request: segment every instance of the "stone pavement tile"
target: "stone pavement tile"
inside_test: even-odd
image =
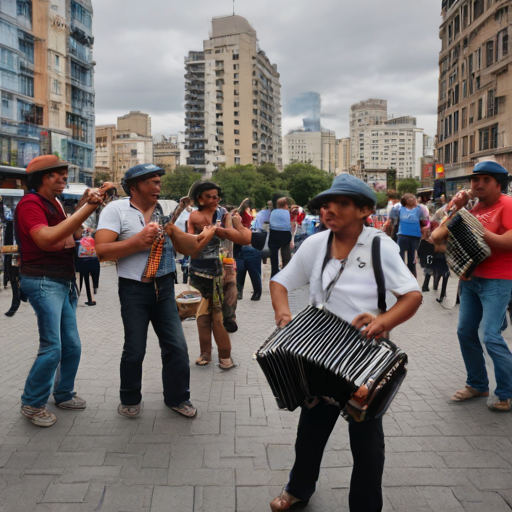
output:
[[[290,470],[292,467],[295,460],[295,454],[294,445],[290,444],[289,445],[271,444],[267,444],[266,449],[268,462],[271,470]]]
[[[507,490],[512,489],[512,471],[501,469],[471,469],[466,471],[468,478],[478,490]]]
[[[236,493],[236,512],[267,512],[270,510],[269,503],[282,491],[282,486],[278,486],[264,485],[248,487],[242,486],[237,484]],[[294,509],[301,510],[297,505]],[[308,506],[308,512],[313,511]]]
[[[152,498],[150,512],[167,512],[171,511],[190,512],[194,512],[194,486],[182,487],[167,487],[159,486],[154,488]]]
[[[432,452],[414,452],[412,453],[390,453],[386,454],[385,464],[386,468],[444,468],[449,467],[441,456]]]
[[[213,469],[254,469],[254,457],[250,456],[231,454],[223,455],[221,450],[213,446],[209,447],[205,447],[204,456],[203,467]]]
[[[149,445],[143,458],[142,467],[147,468],[169,468],[169,461],[170,457],[171,445],[169,444],[162,445]]]
[[[177,437],[173,439],[171,446],[169,468],[178,470],[181,469],[198,469],[203,467],[204,461],[205,446],[201,444],[195,444],[192,442],[192,438],[179,438]],[[215,447],[215,443],[211,446]]]
[[[105,466],[128,466],[135,467],[140,469],[142,466],[143,455],[130,454],[126,453],[108,453],[105,457],[103,464]]]
[[[511,507],[508,505],[506,500],[500,493],[506,493],[511,491],[489,492],[483,492],[478,490],[472,486],[458,486],[450,488],[454,495],[461,504],[466,512],[510,512]]]
[[[236,512],[236,491],[235,487],[214,487],[210,486],[204,487],[200,486],[196,486],[194,490],[194,512]]]
[[[451,488],[445,487],[422,487],[420,490],[428,505],[433,511],[454,512],[464,512],[464,508],[453,492]]]
[[[4,467],[8,469],[26,469],[31,467],[38,457],[39,453],[37,452],[17,452],[13,453]]]
[[[258,486],[279,485],[284,486],[288,481],[289,471],[285,470],[278,471],[264,470],[258,470],[236,469],[235,471],[237,487],[241,486],[245,487]]]
[[[233,469],[216,469],[200,468],[198,469],[170,469],[168,473],[168,485],[177,486],[195,485],[208,486],[235,486],[235,474]]]
[[[506,437],[474,437],[466,436],[466,440],[470,443],[473,448],[477,450],[489,451],[501,454],[505,451],[512,451],[512,440]]]
[[[437,452],[469,452],[473,450],[472,447],[465,437],[457,437],[453,436],[447,437],[438,436],[436,437],[427,437],[422,441],[427,444],[425,445],[430,447],[430,450]]]
[[[153,490],[153,486],[133,485],[127,486],[120,484],[110,485],[106,485],[98,483],[92,483],[85,498],[86,502],[92,504],[94,512],[145,512],[149,511]]]
[[[167,485],[168,477],[168,469],[152,468],[144,468],[140,469],[133,466],[122,466],[119,482],[127,486],[136,485]]]
[[[68,483],[64,484],[60,483],[50,483],[41,502],[44,503],[79,503],[83,502],[89,486],[89,483],[73,483],[75,484]]]
[[[38,457],[32,466],[32,469],[43,469],[86,466],[99,466],[103,464],[106,456],[106,448],[101,448],[99,449],[95,449],[85,452],[56,452],[52,451],[38,452]]]
[[[0,475],[0,512],[27,512],[33,510],[36,504],[41,501],[53,477],[49,476],[30,476],[3,478]]]
[[[338,502],[338,507],[337,512],[349,512],[349,505],[348,498],[349,494],[348,489],[333,489],[332,491]],[[386,489],[383,489],[383,512],[391,512],[395,510],[392,506],[386,494]],[[410,508],[407,512],[411,512]],[[419,512],[423,512],[420,508]],[[430,508],[427,512],[431,512]],[[414,512],[418,512],[415,509]]]
[[[84,436],[66,437],[60,445],[59,451],[83,451],[91,449],[105,448],[107,452],[126,452],[129,441],[129,434],[119,436]]]
[[[80,467],[66,468],[60,477],[59,481],[62,483],[80,483],[89,482],[112,483],[116,483],[120,477],[121,466],[84,466]]]
[[[449,453],[437,452],[443,459],[448,467],[453,468],[512,468],[510,464],[497,454],[492,452],[484,451],[474,451],[470,452],[451,452]]]
[[[429,507],[427,501],[421,491],[421,488],[411,487],[398,487],[394,488],[386,488],[386,496],[393,510],[399,509],[403,509],[408,506],[411,511]]]
[[[385,468],[384,473],[383,482],[386,487],[393,487],[428,486],[444,486],[465,485],[469,483],[467,472],[463,470],[451,469],[425,468]]]

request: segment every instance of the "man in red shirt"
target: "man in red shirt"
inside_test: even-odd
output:
[[[98,193],[90,194],[85,205],[68,219],[57,197],[65,190],[68,174],[68,163],[60,161],[53,154],[34,158],[27,167],[27,184],[30,191],[18,204],[15,214],[15,231],[20,250],[20,282],[22,291],[26,294],[37,316],[40,339],[40,347],[35,361],[27,378],[22,398],[21,413],[37,426],[48,427],[58,421],[55,415],[46,410],[46,406],[52,386],[56,405],[64,409],[83,410],[87,403],[75,394],[74,383],[80,359],[81,348],[76,319],[77,296],[75,279],[74,256],[75,245],[74,234],[81,230],[82,223],[93,213],[102,200]],[[55,373],[60,363],[60,372]]]
[[[471,178],[471,191],[480,202],[470,211],[485,227],[484,239],[492,251],[492,255],[475,269],[470,279],[462,278],[461,289],[459,322],[457,332],[462,354],[467,370],[467,383],[464,389],[458,391],[452,396],[452,400],[458,402],[481,396],[489,396],[489,385],[483,350],[481,342],[485,344],[488,354],[493,360],[497,385],[495,393],[499,400],[488,405],[494,411],[510,411],[512,395],[512,354],[501,334],[501,329],[512,292],[512,198],[505,194],[508,187],[508,171],[496,162],[486,161],[476,165]],[[436,245],[443,244],[448,235],[447,226],[441,226],[431,235]]]

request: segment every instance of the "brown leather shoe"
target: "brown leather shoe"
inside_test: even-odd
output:
[[[282,491],[280,495],[273,500],[270,505],[272,512],[281,512],[289,510],[293,505],[301,501],[288,493],[286,491]]]

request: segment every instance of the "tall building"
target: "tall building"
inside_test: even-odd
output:
[[[511,72],[512,54],[509,38],[512,28],[512,7],[507,0],[443,0],[442,5],[443,20],[440,29],[442,44],[439,60],[439,91],[436,153],[437,163],[444,165],[447,189],[447,194],[451,195],[469,182],[465,177],[479,159],[493,159],[512,171],[512,81]]]
[[[370,99],[358,103],[351,106],[350,111],[350,130],[351,152],[351,166],[356,166],[359,161],[364,159],[364,131],[365,127],[381,125],[387,121],[387,101],[378,99]]]
[[[320,169],[327,171],[325,172],[335,173],[336,167],[336,137],[334,132],[328,131],[319,131],[293,130],[284,136],[283,158],[283,162],[285,166],[289,164],[298,162],[309,163]]]
[[[119,184],[127,169],[139,164],[153,163],[153,139],[151,135],[151,120],[148,114],[136,111],[117,118],[117,125],[102,125],[96,127],[96,150],[95,171],[109,173],[113,182]]]
[[[26,0],[1,0],[0,5],[0,85],[1,97],[0,118],[0,163],[24,168],[35,155],[55,154],[71,163],[69,181],[92,183],[94,140],[94,75],[92,23],[93,13],[91,0],[53,0],[49,2]]]
[[[421,160],[423,156],[424,146],[423,136],[424,132],[422,128],[418,128],[416,118],[408,116],[388,119],[386,100],[367,100],[351,106],[351,121],[350,125],[351,139],[351,165],[360,170],[364,169],[379,170],[396,169],[398,178],[421,178]]]
[[[169,137],[162,136],[160,142],[154,142],[153,147],[153,163],[169,172],[174,171],[180,164],[180,148],[177,134]]]
[[[203,43],[203,51],[191,51],[185,59],[185,91],[185,103],[186,147],[190,153],[186,163],[208,176],[222,163],[226,165],[274,163],[278,169],[282,167],[281,114],[279,73],[276,65],[271,63],[264,51],[259,48],[256,32],[245,18],[234,15],[212,19],[212,36]]]
[[[351,142],[350,138],[344,138],[336,140],[337,152],[337,164],[336,173],[349,172],[351,165]]]

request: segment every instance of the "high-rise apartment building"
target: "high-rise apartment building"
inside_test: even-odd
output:
[[[408,116],[388,119],[387,110],[387,102],[383,100],[368,100],[351,106],[351,122],[350,126],[351,138],[351,165],[358,169],[385,170],[392,169],[397,170],[397,178],[421,178],[421,159],[423,155],[424,145],[423,140],[424,130],[417,127],[416,118]]]
[[[282,165],[280,83],[276,65],[271,63],[264,51],[259,48],[256,32],[245,18],[236,15],[212,19],[212,36],[203,43],[203,51],[191,51],[185,59],[186,146],[190,153],[186,163],[209,176],[222,163],[228,165],[273,163],[280,169]]]
[[[117,125],[102,125],[96,127],[96,150],[95,171],[110,173],[112,181],[119,184],[126,171],[135,165],[153,163],[153,139],[151,133],[151,120],[148,114],[135,111],[117,118]]]
[[[440,28],[442,46],[439,58],[439,91],[436,153],[437,163],[444,165],[447,188],[447,194],[451,195],[467,183],[467,176],[478,159],[494,159],[508,169],[512,170],[512,53],[509,37],[512,31],[512,4],[506,0],[442,0],[443,21]]]
[[[337,150],[337,166],[336,173],[349,172],[351,165],[351,142],[350,138],[344,138],[336,140]]]
[[[351,166],[356,166],[359,160],[364,160],[364,128],[370,126],[377,126],[387,122],[387,101],[379,99],[370,99],[358,103],[351,106],[350,111],[350,130],[351,152]]]
[[[92,183],[94,140],[94,75],[92,23],[93,13],[91,0],[53,0],[49,2],[26,0],[1,0],[0,5],[0,87],[1,95],[0,118],[0,163],[24,168],[33,157],[45,154],[55,154],[71,163],[69,181]]]
[[[299,162],[311,164],[318,168],[331,173],[335,173],[336,167],[336,137],[334,132],[325,130],[319,131],[294,130],[284,136],[283,159],[283,164],[286,165]]]

